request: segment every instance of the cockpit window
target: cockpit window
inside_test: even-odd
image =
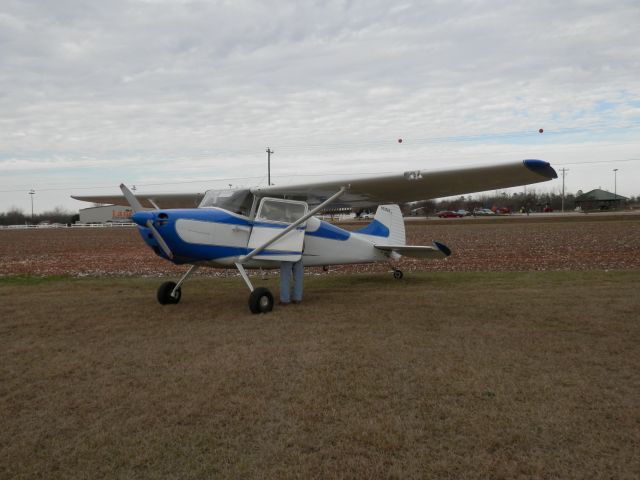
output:
[[[249,189],[244,189],[236,190],[227,189],[223,190],[208,190],[206,193],[199,206],[200,208],[207,207],[218,207],[242,215],[248,216],[252,205],[253,197]]]

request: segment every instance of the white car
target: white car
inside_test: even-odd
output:
[[[474,211],[474,215],[484,216],[489,215],[495,215],[495,212],[490,209],[484,208],[479,208]]]

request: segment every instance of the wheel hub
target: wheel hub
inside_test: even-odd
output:
[[[269,300],[267,296],[262,296],[259,301],[260,308],[263,310],[268,307],[269,303]]]

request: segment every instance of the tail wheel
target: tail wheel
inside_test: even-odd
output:
[[[271,293],[268,289],[263,287],[259,287],[252,291],[249,297],[249,307],[252,313],[256,314],[261,313],[267,313],[272,311],[274,303],[273,295]]]
[[[403,272],[401,271],[402,270],[396,269],[393,271],[393,275],[394,279],[399,280],[403,278]]]
[[[158,302],[162,305],[171,304],[176,304],[180,302],[181,296],[181,290],[179,287],[176,291],[174,296],[171,295],[177,283],[169,281],[164,283],[158,288],[157,293],[157,298]]]

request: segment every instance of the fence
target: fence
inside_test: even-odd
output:
[[[8,229],[12,230],[19,229],[48,229],[71,228],[113,228],[134,227],[137,225],[132,222],[122,223],[124,222],[117,222],[113,223],[85,223],[63,224],[58,223],[48,224],[11,225],[6,226],[0,225],[0,229]]]

